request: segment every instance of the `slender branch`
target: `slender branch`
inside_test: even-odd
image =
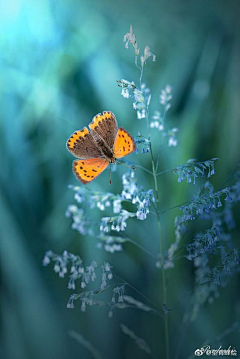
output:
[[[156,256],[141,245],[136,242],[133,240],[129,238],[128,237],[127,242],[129,242],[133,244],[139,248],[152,257],[156,260],[158,260],[158,257]]]
[[[133,164],[137,167],[135,168],[139,168],[143,170],[152,175],[153,175],[152,171],[149,170],[142,166],[138,164],[135,164],[137,165]]]
[[[158,228],[160,244],[161,260],[162,264],[161,271],[162,275],[163,297],[163,304],[165,304],[166,306],[167,298],[166,281],[164,267],[163,263],[164,259],[164,252],[162,235],[160,219],[159,210],[159,195],[157,177],[156,169],[154,161],[153,151],[152,150],[151,137],[149,121],[148,104],[147,106],[146,115],[146,119],[148,134],[149,144],[151,159],[152,169],[152,173],[154,180],[155,193],[156,201],[156,207],[154,206],[155,211],[157,216]],[[169,346],[169,338],[168,319],[168,315],[165,314],[164,317],[165,331],[166,353],[166,359],[170,359]],[[141,73],[140,74],[140,88],[141,88],[143,72],[143,64],[140,68],[137,62],[137,56],[135,56],[135,62],[136,66],[140,69]]]
[[[185,168],[189,168],[193,167],[198,164],[203,164],[206,162],[204,161],[200,162],[193,162],[185,163],[174,168],[165,170],[157,173],[156,175],[159,176],[159,175],[175,171],[179,168],[183,167],[184,166]]]
[[[159,145],[157,160],[155,168],[156,172],[157,172],[159,164],[160,157],[162,148],[162,144]]]
[[[148,133],[148,137],[150,146],[150,151],[152,167],[152,173],[154,178],[155,192],[157,208],[154,207],[156,211],[157,216],[158,228],[160,244],[161,262],[162,283],[163,289],[163,304],[165,304],[166,306],[167,300],[167,295],[166,280],[164,266],[164,252],[162,234],[160,219],[159,210],[159,195],[157,177],[154,161],[153,150],[152,152],[151,136],[149,122],[148,107],[146,113],[146,118]],[[168,316],[166,313],[164,317],[165,331],[166,353],[166,359],[170,359],[169,344],[169,335],[168,320]]]
[[[140,82],[140,89],[142,84],[143,70],[143,63],[141,66]]]
[[[143,294],[136,288],[132,285],[122,278],[114,274],[114,278],[115,277],[120,280],[124,282],[124,284],[128,285],[131,288],[137,293],[151,304],[155,309],[159,316],[163,318],[162,314],[159,311],[157,307],[148,297]]]
[[[168,173],[174,170],[175,169],[169,169],[167,170],[166,170],[156,173],[156,176],[158,176],[162,174]]]
[[[232,178],[236,171],[239,166],[240,168],[240,161],[239,161],[234,168],[229,174],[227,177],[218,188],[218,190],[219,190],[224,187],[227,182]]]

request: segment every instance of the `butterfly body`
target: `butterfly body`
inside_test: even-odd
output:
[[[107,160],[111,163],[114,163],[116,160],[114,156],[114,152],[113,151],[106,143],[102,138],[100,135],[98,135],[92,134],[93,137],[96,144],[101,152],[101,157],[106,159]]]
[[[80,159],[73,161],[73,171],[78,180],[85,184],[90,182],[106,169],[109,164],[115,163],[117,158],[123,157],[136,150],[135,142],[128,132],[121,127],[118,128],[116,119],[113,113],[109,111],[95,116],[89,126],[90,130],[86,127],[79,131],[74,132],[67,142],[67,149],[76,157]]]

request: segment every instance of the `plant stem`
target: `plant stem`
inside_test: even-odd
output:
[[[149,124],[148,109],[148,107],[146,113],[146,118],[148,133],[150,148],[151,161],[152,165],[152,172],[154,179],[155,192],[157,208],[156,209],[159,236],[160,242],[161,264],[162,281],[163,293],[163,304],[167,305],[167,295],[166,280],[164,266],[164,253],[163,242],[161,226],[159,210],[159,203],[158,186],[156,170],[154,160],[152,148],[151,143],[151,137]],[[170,359],[169,346],[169,329],[168,320],[168,316],[167,312],[164,316],[165,332],[166,354],[166,359]]]
[[[163,243],[161,231],[160,217],[158,213],[157,217],[158,219],[158,226],[160,241],[160,250],[162,262],[162,266],[161,270],[162,274],[163,295],[163,303],[166,304],[167,300],[167,293],[166,282],[164,266],[163,259],[164,250],[163,249]],[[168,359],[170,358],[169,353],[169,335],[168,314],[166,313],[164,317],[165,328],[165,332],[166,350],[166,359]]]

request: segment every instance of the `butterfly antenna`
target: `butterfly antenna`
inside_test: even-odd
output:
[[[112,164],[111,162],[110,171],[110,178],[109,185],[111,185],[112,177]]]
[[[137,168],[133,166],[130,166],[122,162],[117,161],[115,162],[126,166],[127,167],[133,169],[131,170],[135,170]]]

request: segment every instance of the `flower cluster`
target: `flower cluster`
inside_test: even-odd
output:
[[[152,57],[152,61],[154,61],[155,63],[156,59],[156,55],[155,55],[150,51],[150,47],[149,46],[145,46],[143,55],[140,58],[142,67],[146,65],[147,60],[151,57]]]
[[[123,175],[123,189],[121,195],[122,201],[126,200],[131,202],[137,206],[137,212],[133,213],[123,209],[121,211],[117,216],[109,217],[103,217],[101,220],[100,231],[108,233],[111,231],[115,231],[120,232],[125,230],[127,226],[127,219],[135,217],[140,220],[145,220],[149,212],[149,208],[151,204],[155,201],[153,190],[144,191],[142,187],[136,183],[135,171],[131,171]]]
[[[68,270],[67,266],[71,263],[71,268],[70,270],[68,288],[71,289],[75,289],[75,280],[81,277],[82,277],[83,273],[84,273],[84,269],[81,258],[77,255],[72,254],[66,251],[64,251],[62,255],[58,255],[51,251],[47,251],[45,254],[43,261],[43,265],[46,266],[52,262],[54,262],[54,266],[53,270],[57,273],[58,273],[59,277],[64,278],[65,274],[67,274]]]
[[[145,220],[150,211],[149,208],[155,200],[153,193],[153,190],[144,191],[143,187],[137,184],[137,180],[135,176],[135,171],[129,171],[123,175],[122,180],[123,188],[121,194],[115,194],[108,192],[107,193],[94,191],[82,186],[71,186],[75,193],[73,198],[81,205],[80,209],[77,205],[69,205],[66,212],[66,216],[73,219],[72,228],[78,230],[81,235],[89,235],[98,239],[99,241],[98,248],[103,248],[108,252],[112,253],[122,250],[122,244],[125,240],[118,236],[110,234],[113,232],[122,232],[126,229],[128,219],[135,217],[140,220]],[[82,206],[86,206],[92,210],[95,208],[101,211],[112,210],[113,215],[104,216],[100,219],[100,223],[91,217],[86,215],[87,209]],[[122,207],[124,202],[130,202],[136,206],[135,212],[130,212]]]
[[[177,138],[176,136],[179,130],[177,130],[179,129],[175,127],[171,129],[164,133],[164,137],[168,138],[168,146],[171,147],[176,147],[178,142],[177,143]]]
[[[180,207],[184,215],[175,218],[176,232],[176,242],[183,238],[183,234],[187,232],[187,225],[189,220],[201,220],[205,223],[213,222],[211,227],[206,229],[204,232],[196,234],[193,239],[182,248],[186,248],[187,254],[185,257],[193,262],[195,270],[195,284],[194,294],[191,303],[191,310],[185,319],[191,321],[195,319],[202,305],[206,302],[212,303],[219,295],[218,287],[227,285],[228,277],[240,271],[240,264],[238,251],[234,246],[231,236],[230,230],[234,228],[232,208],[236,203],[240,201],[240,171],[237,171],[235,178],[235,183],[231,186],[215,192],[214,188],[208,181],[201,187],[196,196],[190,204]],[[209,165],[204,164],[208,169],[211,175],[213,163],[207,161]],[[204,172],[206,168],[200,166]]]
[[[116,231],[118,232],[122,231],[126,231],[125,230],[127,226],[127,221],[128,219],[136,216],[136,214],[123,209],[117,216],[109,217],[102,217],[101,220],[100,228],[100,232],[104,232],[108,233],[111,231]]]
[[[113,289],[113,294],[111,302],[114,303],[116,303],[116,298],[117,300],[117,302],[121,303],[122,301],[123,303],[123,295],[125,291],[125,285],[120,285],[122,286],[118,286]]]
[[[133,46],[134,47],[136,60],[135,59],[136,66],[137,64],[137,57],[138,57],[140,53],[140,49],[137,44],[136,37],[133,31],[132,24],[130,27],[130,32],[124,35],[124,40],[123,40],[126,44],[125,43],[125,48],[128,48],[128,44],[131,43]],[[143,55],[140,57],[142,69],[146,64],[147,61],[151,56],[153,61],[156,61],[156,56],[152,53],[151,53],[149,45],[144,48]]]
[[[131,171],[123,175],[123,190],[121,194],[121,198],[131,200],[132,203],[137,205],[137,211],[136,213],[137,219],[144,220],[147,218],[147,214],[149,213],[149,208],[151,204],[155,202],[155,199],[154,194],[152,189],[145,191],[143,190],[142,186],[138,185],[137,182],[134,171]]]
[[[166,253],[163,259],[161,255],[162,254],[158,254],[159,259],[156,261],[155,266],[159,269],[163,267],[165,271],[166,270],[174,268],[174,256],[176,252],[178,249],[181,238],[180,229],[180,225],[175,232],[176,236],[175,242],[172,243]]]
[[[126,42],[125,48],[128,48],[128,44],[131,43],[135,50],[135,64],[138,69],[140,69],[141,74],[140,75],[140,88],[137,88],[134,82],[130,82],[126,80],[121,80],[117,81],[119,86],[123,89],[121,93],[123,97],[127,98],[132,97],[133,99],[133,108],[137,110],[137,119],[145,119],[147,115],[148,108],[150,104],[151,98],[150,90],[146,86],[145,84],[142,84],[143,69],[146,64],[148,59],[152,57],[153,61],[155,61],[156,57],[150,50],[150,46],[145,46],[143,53],[140,57],[140,67],[138,64],[138,57],[140,53],[140,49],[138,47],[135,35],[131,25],[130,32],[124,36],[124,42]]]
[[[162,91],[161,90],[160,98],[160,102],[164,107],[166,112],[170,109],[171,105],[170,102],[172,99],[172,89],[170,85],[168,83]]]
[[[230,276],[240,271],[238,251],[235,248],[226,253],[225,247],[222,244],[219,248],[221,257],[217,265],[216,265],[211,268],[208,253],[204,252],[204,251],[193,259],[195,270],[195,283],[196,283],[193,295],[191,302],[192,310],[188,314],[185,320],[189,319],[191,322],[195,319],[202,305],[206,302],[210,303],[210,304],[214,302],[214,299],[219,297],[219,286],[225,287]]]
[[[218,191],[214,191],[214,187],[207,181],[200,189],[195,197],[188,205],[178,207],[184,213],[180,216],[175,217],[175,234],[176,238],[169,248],[166,252],[164,258],[159,255],[159,260],[155,263],[158,268],[164,267],[165,270],[174,267],[175,254],[178,249],[180,241],[188,231],[188,227],[189,221],[198,220],[203,220],[212,221],[212,226],[203,232],[196,234],[192,240],[182,248],[186,248],[187,252],[186,258],[194,262],[200,256],[218,255],[220,248],[228,247],[231,251],[233,247],[230,233],[225,233],[226,227],[228,231],[234,228],[235,223],[233,217],[232,208],[240,199],[240,177],[237,172],[235,176],[236,182],[230,187]],[[187,162],[187,164],[170,171],[175,172],[178,176],[182,176],[182,170],[189,171],[188,166],[193,166],[192,173],[188,173],[188,175],[196,176],[199,172],[203,177],[207,169],[209,178],[214,172],[214,163],[217,159],[213,159],[208,161],[197,163],[193,160]],[[237,251],[233,250],[237,259]],[[209,267],[206,273],[210,271]]]
[[[142,149],[141,152],[142,154],[149,153],[150,151],[150,143],[149,139],[145,138],[141,133],[142,132],[138,132],[138,136],[134,138],[137,147],[136,148],[136,154],[140,153],[139,152],[139,148],[141,145]]]
[[[194,292],[192,297],[190,301],[189,310],[186,314],[184,320],[190,322],[195,320],[198,314],[200,309],[203,305],[203,304],[207,302],[212,303],[214,299],[219,297],[219,293],[218,286],[215,285],[213,281],[209,281],[202,286],[202,279],[206,277],[211,270],[208,256],[205,252],[199,256],[195,258],[193,262],[195,270],[195,283]]]
[[[198,193],[192,201],[188,204],[184,206],[179,207],[183,214],[183,215],[175,217],[175,226],[176,226],[184,222],[195,220],[198,216],[202,216],[202,218],[206,218],[211,211],[216,209],[222,206],[222,197],[225,196],[224,200],[228,202],[232,202],[232,198],[230,194],[230,188],[226,188],[215,192],[213,186],[207,181],[200,189]]]
[[[72,228],[73,229],[77,230],[80,234],[84,235],[89,234],[91,235],[92,233],[92,225],[91,221],[87,218],[82,208],[79,208],[75,205],[69,205],[65,213],[66,217],[71,218],[73,219]]]
[[[217,243],[221,240],[221,229],[218,225],[213,225],[211,228],[206,230],[205,233],[198,233],[194,239],[193,238],[192,242],[187,245],[186,248],[188,252],[187,259],[192,260],[198,256],[203,253],[213,253],[214,250],[216,250]]]
[[[171,147],[176,147],[177,145],[177,134],[179,130],[175,127],[171,129],[165,131],[165,118],[167,113],[171,107],[172,93],[172,89],[170,85],[166,85],[164,89],[161,91],[160,98],[160,103],[163,107],[163,112],[155,111],[152,117],[152,121],[150,123],[150,128],[155,129],[162,133],[163,138],[167,138],[168,140],[168,146]]]
[[[136,111],[137,109],[137,119],[141,120],[142,119],[146,118],[146,112],[150,103],[151,99],[151,96],[150,89],[146,87],[147,86],[143,83],[141,86],[141,90],[139,90],[136,88],[134,92],[134,98],[133,107]]]
[[[81,311],[84,312],[86,311],[87,305],[92,306],[96,304],[94,301],[94,298],[95,294],[99,294],[94,291],[87,291],[77,294],[72,294],[69,299],[67,304],[67,308],[69,309],[73,309],[75,306],[74,302],[78,300],[78,298],[81,302]]]
[[[121,94],[123,97],[129,99],[127,98],[133,97],[134,99],[134,94],[136,90],[136,95],[140,93],[138,92],[141,90],[137,89],[137,88],[134,82],[130,82],[126,80],[122,79],[123,80],[117,80],[117,82],[118,86],[122,88]]]
[[[154,111],[154,113],[152,117],[152,121],[150,123],[150,128],[152,129],[156,129],[161,132],[164,131],[164,119],[159,111]]]
[[[80,287],[84,290],[90,282],[94,282],[97,278],[97,270],[101,270],[101,282],[100,289],[103,290],[107,284],[107,280],[111,280],[113,277],[110,264],[106,262],[102,264],[97,263],[94,259],[90,265],[84,267],[82,259],[77,255],[72,254],[66,251],[64,251],[62,255],[58,255],[51,251],[47,251],[45,255],[43,261],[43,265],[46,266],[52,262],[54,263],[54,271],[59,274],[59,277],[63,278],[67,273],[69,274],[68,289],[76,290],[76,280],[80,280]]]
[[[165,123],[164,125],[166,113],[170,110],[171,106],[172,94],[172,90],[171,86],[167,84],[163,90],[161,92],[159,101],[160,103],[163,107],[163,113],[158,112],[160,111],[155,111],[153,117],[152,115],[152,120],[150,123],[150,127],[158,129],[159,132],[164,131],[164,129]]]
[[[121,208],[116,213],[116,211],[118,207],[117,203],[120,201],[120,196],[109,192],[106,192],[92,191],[88,189],[84,186],[69,186],[69,188],[71,188],[76,192],[74,195],[74,199],[78,202],[76,203],[82,204],[85,202],[90,209],[97,208],[103,211],[107,208],[113,206],[113,208],[114,214],[120,212]]]
[[[177,167],[171,170],[170,171],[178,176],[178,181],[179,183],[185,180],[186,178],[187,183],[191,183],[196,184],[196,178],[200,176],[205,177],[207,171],[207,177],[209,178],[215,174],[215,162],[219,159],[215,158],[202,162],[198,162],[197,163],[195,159],[189,159],[185,164],[177,166]]]
[[[140,52],[140,49],[139,49],[137,44],[136,37],[133,31],[132,24],[130,27],[130,32],[124,35],[124,40],[123,40],[126,44],[125,43],[125,48],[128,48],[129,41],[132,44],[135,50],[135,56],[138,56]]]
[[[119,236],[115,235],[111,235],[101,232],[97,237],[99,241],[97,245],[98,248],[105,248],[103,249],[107,252],[113,253],[118,252],[122,250],[122,244],[128,241],[129,239],[126,237]]]
[[[146,118],[146,113],[151,100],[151,96],[150,89],[146,87],[147,86],[143,83],[140,88],[136,87],[135,83],[123,79],[117,81],[118,85],[118,86],[122,88],[121,95],[125,98],[130,98],[130,96],[133,100],[133,107],[137,112],[137,119],[142,119]]]

